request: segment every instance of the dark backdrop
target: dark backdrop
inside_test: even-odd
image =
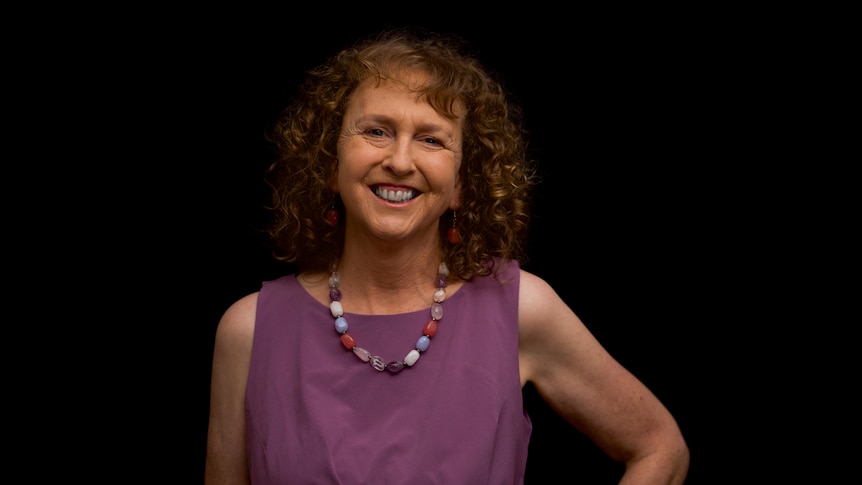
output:
[[[160,437],[142,471],[182,478],[173,483],[202,483],[212,346],[217,320],[230,303],[288,269],[272,262],[254,228],[262,221],[262,173],[270,158],[262,131],[294,93],[303,72],[359,36],[385,26],[412,24],[463,34],[488,66],[502,74],[510,91],[523,106],[544,181],[537,193],[527,269],[549,281],[616,358],[647,384],[676,416],[693,452],[688,484],[719,483],[744,459],[737,449],[731,466],[710,464],[722,436],[733,435],[732,426],[719,425],[732,382],[721,369],[730,359],[721,343],[729,325],[728,293],[714,281],[734,270],[731,247],[738,236],[728,232],[725,211],[715,195],[725,190],[731,165],[724,114],[734,105],[720,39],[702,33],[711,26],[694,19],[683,26],[653,16],[646,24],[638,14],[569,18],[561,12],[546,12],[534,19],[511,14],[504,19],[441,20],[438,6],[426,16],[396,21],[384,15],[348,27],[330,19],[262,13],[249,19],[224,12],[215,20],[204,18],[161,22],[136,42],[138,64],[126,67],[140,82],[127,96],[146,117],[129,133],[127,150],[140,149],[146,160],[130,172],[145,189],[141,205],[148,251],[160,254],[156,264],[127,262],[124,267],[158,274],[158,283],[147,285],[147,325],[148,386],[137,397],[161,426],[141,425]],[[527,476],[527,483],[561,483],[559,477],[584,477],[580,483],[613,483],[620,470],[526,389],[527,401],[535,425]]]

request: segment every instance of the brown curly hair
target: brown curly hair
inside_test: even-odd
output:
[[[344,240],[343,222],[333,226],[326,221],[325,212],[334,205],[343,213],[341,201],[328,185],[336,169],[336,149],[343,117],[351,94],[361,82],[371,76],[381,79],[405,69],[422,71],[431,78],[420,92],[437,112],[452,119],[456,118],[455,107],[459,103],[466,107],[463,129],[462,193],[456,221],[462,235],[461,244],[451,245],[445,233],[452,224],[451,210],[440,218],[441,251],[451,276],[465,281],[494,272],[494,261],[516,260],[525,263],[530,193],[536,177],[535,165],[527,157],[527,133],[523,127],[520,107],[513,104],[501,82],[472,55],[467,53],[464,40],[453,35],[395,29],[361,40],[308,72],[297,96],[268,129],[266,139],[274,145],[276,157],[266,172],[266,181],[272,191],[269,209],[273,217],[266,228],[276,260],[297,264],[302,272],[327,272],[331,263],[340,256]]]

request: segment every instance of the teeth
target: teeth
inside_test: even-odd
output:
[[[377,196],[385,200],[392,202],[400,202],[410,200],[414,197],[414,190],[388,190],[384,188],[377,188],[375,192]]]

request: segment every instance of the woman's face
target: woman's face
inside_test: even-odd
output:
[[[349,235],[361,231],[375,238],[391,241],[403,241],[415,238],[439,238],[439,218],[448,209],[455,209],[459,203],[460,189],[459,171],[462,158],[462,133],[463,111],[456,120],[451,120],[437,113],[428,103],[396,82],[384,81],[379,85],[375,79],[366,79],[350,97],[343,121],[338,147],[338,165],[333,189],[340,194],[346,209],[346,229]],[[423,76],[412,75],[403,79],[411,83],[422,82]]]

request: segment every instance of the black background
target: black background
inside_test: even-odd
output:
[[[363,15],[336,9],[326,13],[305,11],[166,17],[129,33],[118,23],[114,38],[122,38],[126,57],[117,75],[128,88],[117,97],[123,114],[104,118],[105,129],[121,131],[122,180],[116,184],[118,207],[128,215],[111,242],[117,247],[132,240],[141,247],[113,269],[143,275],[119,318],[142,319],[137,338],[147,344],[137,362],[145,370],[127,398],[143,410],[134,419],[141,429],[121,426],[117,434],[159,436],[142,457],[125,457],[141,475],[171,477],[163,483],[202,483],[213,337],[218,319],[230,303],[288,269],[271,261],[255,229],[262,220],[263,171],[270,159],[262,131],[292,96],[304,72],[358,37],[388,26],[416,25],[463,35],[489,68],[500,73],[517,102],[523,106],[532,135],[531,154],[539,160],[543,182],[536,195],[528,269],[549,281],[605,346],[621,362],[652,389],[676,417],[693,453],[688,484],[723,483],[752,472],[751,440],[737,418],[742,402],[736,368],[748,349],[727,335],[743,331],[741,303],[758,298],[749,285],[758,272],[740,275],[739,249],[759,226],[736,216],[755,179],[740,177],[739,143],[751,136],[748,124],[733,123],[754,61],[740,57],[735,32],[698,14],[679,24],[658,12],[591,13],[547,11],[531,15],[507,12],[467,19],[436,5],[420,16],[379,12],[363,4]],[[527,401],[534,425],[526,483],[614,483],[621,470],[554,414],[527,389]]]

